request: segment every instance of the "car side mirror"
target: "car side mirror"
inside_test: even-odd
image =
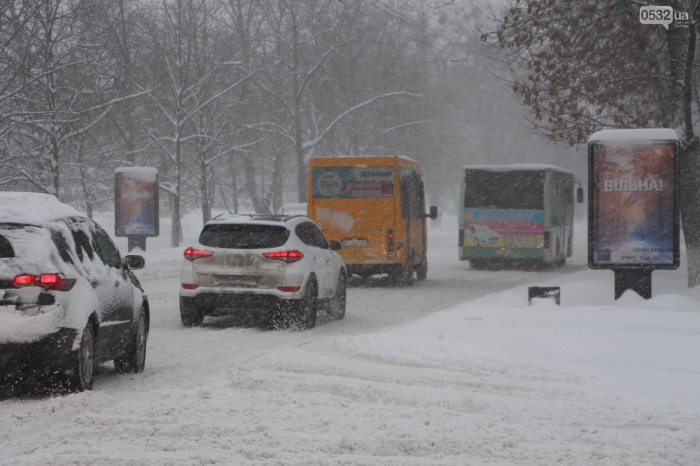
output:
[[[432,206],[431,205],[429,214],[426,214],[426,217],[428,217],[433,220],[436,220],[438,217],[438,207],[436,206]]]
[[[145,264],[145,260],[142,256],[138,255],[127,255],[126,260],[127,268],[130,270],[136,270],[144,268]]]
[[[578,189],[577,187],[577,201],[578,203],[582,203],[584,200],[584,193],[583,188],[579,187]]]
[[[331,240],[329,243],[329,246],[331,250],[336,251],[341,250],[343,247],[341,243],[335,240]]]

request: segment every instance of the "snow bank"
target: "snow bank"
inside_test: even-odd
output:
[[[574,274],[580,279],[561,285],[561,307],[550,300],[535,300],[532,307],[527,305],[527,287],[521,287],[488,296],[430,316],[389,331],[350,338],[344,345],[353,352],[402,364],[436,364],[444,368],[463,368],[478,360],[487,359],[532,364],[595,379],[605,385],[614,386],[628,397],[655,404],[681,404],[700,413],[700,314],[700,302],[697,295],[661,294],[647,301],[629,291],[616,302],[613,298],[613,280],[580,280],[594,272]]]

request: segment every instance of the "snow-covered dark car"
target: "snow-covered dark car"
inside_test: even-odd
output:
[[[149,321],[149,309],[146,295],[132,271],[144,267],[144,258],[134,255],[123,258],[109,236],[99,225],[50,195],[33,193],[0,192],[0,383],[18,386],[30,381],[57,381],[59,386],[76,392],[92,388],[94,369],[97,364],[113,360],[117,372],[140,372],[144,370]]]
[[[243,310],[251,310],[267,316],[267,321],[274,326],[276,322],[291,323],[307,329],[315,326],[318,305],[325,307],[332,318],[343,319],[345,312],[347,273],[343,259],[335,251],[343,247],[334,240],[329,244],[316,224],[305,216],[265,215],[234,215],[224,214],[213,219],[204,226],[197,245],[186,249],[181,278],[180,303],[182,323],[186,326],[197,326],[202,324],[204,316],[226,315]]]

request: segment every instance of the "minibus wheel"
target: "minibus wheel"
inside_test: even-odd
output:
[[[425,261],[425,262],[419,265],[416,271],[416,279],[419,281],[424,281],[427,277],[428,266],[427,265],[427,261]]]

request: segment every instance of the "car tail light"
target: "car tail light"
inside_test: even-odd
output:
[[[47,290],[63,290],[66,286],[68,284],[68,280],[59,274],[49,273],[51,274],[42,274],[39,278],[39,286],[40,286]]]
[[[304,257],[300,251],[296,250],[290,250],[286,251],[280,251],[268,252],[263,254],[266,258],[270,259],[281,260],[287,263],[291,263],[296,262],[300,260]]]
[[[184,251],[184,256],[186,260],[193,261],[198,258],[209,257],[215,254],[211,251],[207,250],[201,250],[189,247]]]
[[[60,274],[52,273],[46,273],[48,274],[36,275],[25,274],[14,277],[11,281],[12,285],[16,288],[20,288],[28,286],[38,286],[43,288],[46,290],[55,290],[59,291],[65,289],[69,283],[74,282],[73,280],[68,280]]]
[[[544,243],[543,247],[546,249],[550,247],[550,234],[549,232],[545,232],[544,235]]]
[[[394,231],[392,230],[388,230],[387,233],[387,240],[388,252],[393,254],[394,250]]]
[[[183,289],[191,290],[196,289],[200,286],[196,284],[192,284],[182,283],[182,285],[181,285]]]
[[[23,274],[25,275],[19,275],[15,277],[10,281],[15,288],[19,288],[29,286],[37,286],[37,282],[39,277],[35,275]]]
[[[464,245],[464,231],[463,229],[459,229],[458,232],[458,242],[459,247],[463,247]]]
[[[283,292],[294,292],[299,291],[301,287],[299,286],[281,286],[283,287],[278,287],[278,291],[279,290]]]

